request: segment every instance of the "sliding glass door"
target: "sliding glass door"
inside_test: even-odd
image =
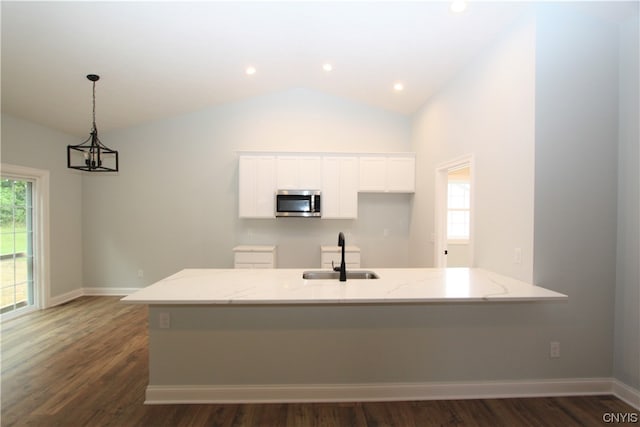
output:
[[[0,206],[0,262],[1,272],[0,295],[0,313],[5,314],[33,308],[35,303],[34,268],[35,255],[34,250],[34,223],[33,182],[25,179],[18,179],[3,175],[1,181]]]

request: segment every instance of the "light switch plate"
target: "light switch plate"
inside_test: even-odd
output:
[[[551,343],[550,341],[550,358],[560,358],[560,342],[556,341],[552,341]]]

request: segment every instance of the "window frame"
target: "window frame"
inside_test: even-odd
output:
[[[0,316],[3,321],[37,310],[48,307],[50,300],[50,275],[49,208],[50,171],[3,163],[0,166],[0,175],[4,178],[31,181],[32,185],[33,233],[33,247],[34,259],[33,263],[34,297],[34,303],[23,309],[8,312]]]

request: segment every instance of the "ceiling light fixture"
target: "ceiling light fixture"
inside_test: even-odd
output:
[[[398,82],[393,85],[393,89],[397,92],[400,92],[404,90],[404,85],[400,82]]]
[[[453,0],[450,5],[450,11],[454,13],[462,13],[466,10],[467,6],[467,2],[464,0]]]
[[[99,140],[96,124],[95,103],[95,82],[99,80],[99,76],[94,74],[90,74],[86,76],[93,84],[93,120],[89,138],[80,144],[67,146],[67,156],[68,168],[91,172],[118,172],[118,152],[107,147]]]
[[[251,66],[250,66],[246,68],[245,73],[248,75],[254,75],[256,72],[257,71],[255,67]]]
[[[332,64],[328,63],[324,63],[322,67],[324,71],[329,72],[333,70],[333,68]]]

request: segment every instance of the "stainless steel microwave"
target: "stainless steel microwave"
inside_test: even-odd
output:
[[[275,217],[321,217],[321,192],[318,190],[278,190],[276,193],[276,199],[275,204],[276,208]]]

